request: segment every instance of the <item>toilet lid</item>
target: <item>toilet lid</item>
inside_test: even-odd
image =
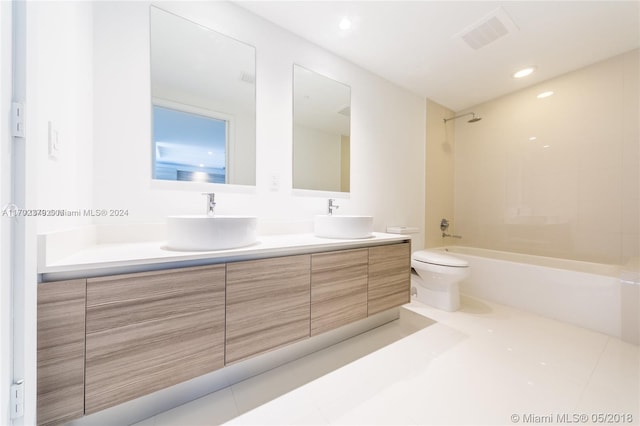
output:
[[[425,250],[421,250],[413,253],[413,259],[417,261],[432,264],[445,266],[460,267],[468,267],[468,262],[462,259],[457,258],[437,251]]]

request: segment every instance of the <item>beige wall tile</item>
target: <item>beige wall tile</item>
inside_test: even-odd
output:
[[[452,233],[455,228],[453,221],[454,212],[453,208],[454,204],[454,127],[452,122],[445,124],[443,120],[454,115],[453,111],[427,99],[426,115],[426,157],[425,161],[426,167],[425,180],[426,189],[425,206],[425,247],[435,247],[450,243],[442,238],[439,226],[442,218],[447,218],[451,223],[451,227],[448,232]]]
[[[504,250],[606,263],[624,263],[638,254],[639,202],[640,197],[639,100],[639,51],[635,50],[469,109],[483,117],[482,121],[472,124],[460,119],[455,122],[455,222],[457,229],[467,237],[460,244]],[[544,90],[554,90],[554,96],[540,100],[535,96]]]

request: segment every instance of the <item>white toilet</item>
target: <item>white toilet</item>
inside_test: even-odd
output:
[[[412,273],[412,286],[416,287],[418,301],[437,308],[448,311],[457,311],[460,305],[459,283],[469,275],[468,261],[437,251],[431,250],[419,250],[412,254],[411,266],[418,274]]]

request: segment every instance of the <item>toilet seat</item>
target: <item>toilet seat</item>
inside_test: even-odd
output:
[[[429,264],[436,265],[451,267],[456,267],[463,268],[468,267],[468,262],[464,260],[435,251],[429,250],[421,250],[413,253],[412,258],[416,261]]]

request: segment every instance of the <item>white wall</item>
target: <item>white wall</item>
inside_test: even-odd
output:
[[[425,109],[424,100],[229,3],[223,2],[160,2],[161,7],[256,47],[257,53],[257,176],[257,187],[246,188],[215,186],[217,211],[221,213],[255,214],[264,222],[310,221],[313,215],[325,212],[327,194],[298,195],[292,192],[292,66],[296,63],[351,86],[352,99],[351,166],[351,193],[348,199],[341,200],[341,214],[373,214],[375,231],[384,231],[387,225],[421,226],[424,222],[424,153]],[[94,4],[94,204],[96,208],[123,208],[129,210],[130,217],[102,219],[111,223],[161,221],[166,215],[200,212],[205,204],[200,192],[213,188],[194,185],[185,191],[151,182],[150,141],[148,4],[144,2],[99,2]],[[422,247],[422,234],[416,237],[415,246]]]
[[[42,2],[33,4],[29,9],[29,61],[30,77],[27,86],[33,96],[28,108],[28,116],[31,129],[30,141],[36,144],[37,182],[37,204],[28,207],[34,209],[71,210],[92,208],[92,158],[93,145],[92,104],[92,9],[89,2]],[[76,217],[44,216],[37,219],[37,232],[44,233],[90,223],[90,217]],[[55,159],[50,158],[48,150],[49,122],[58,133],[60,151]]]
[[[624,264],[640,255],[640,149],[639,100],[640,86],[639,51],[635,50],[472,108],[484,118],[473,125],[461,119],[456,122],[456,166],[455,213],[457,230],[465,237],[462,244],[486,248],[605,263]],[[555,91],[554,96],[537,100],[537,94],[547,90]]]

